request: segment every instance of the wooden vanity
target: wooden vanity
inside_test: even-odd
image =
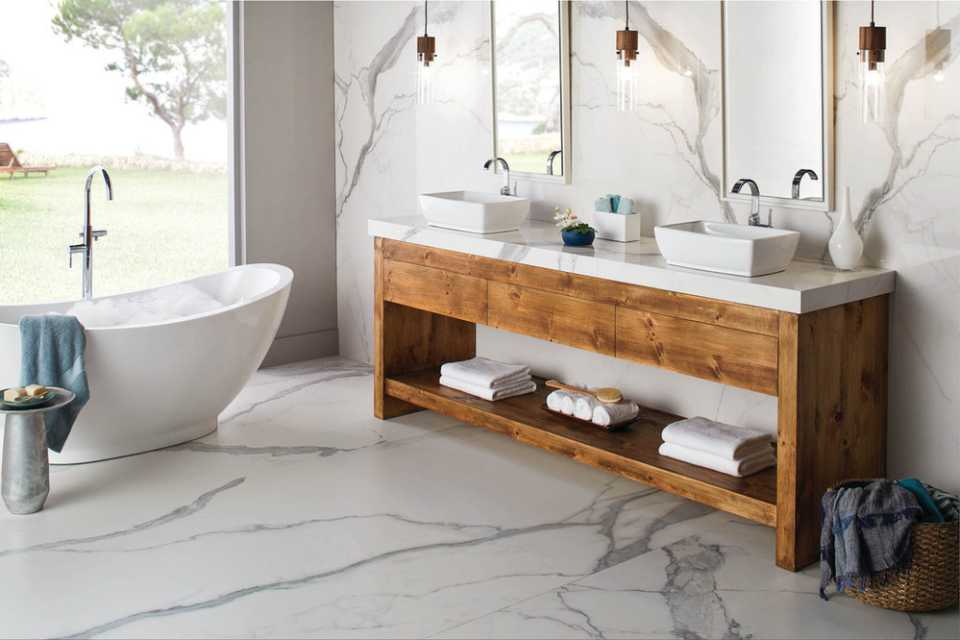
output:
[[[876,270],[844,277],[817,265],[794,277],[811,285],[794,285],[794,292],[773,292],[788,276],[739,280],[664,266],[659,256],[636,254],[606,242],[608,257],[599,249],[567,254],[562,247],[538,246],[529,236],[549,232],[534,225],[532,231],[495,240],[418,227],[414,217],[408,222],[370,221],[375,244],[375,416],[386,419],[421,409],[433,410],[775,528],[777,565],[795,571],[817,560],[821,494],[842,478],[884,476],[886,436],[888,308],[894,273]],[[777,467],[741,480],[658,455],[661,429],[680,417],[644,408],[638,421],[625,431],[610,432],[546,411],[543,385],[536,393],[491,403],[439,385],[439,365],[475,356],[477,323],[778,397]],[[625,282],[629,278],[677,278],[677,288],[713,287],[724,299]],[[550,251],[558,255],[556,265],[601,270],[619,262],[624,270],[613,279],[524,263],[553,258]],[[800,305],[796,312],[730,300],[755,293],[782,306]],[[832,299],[857,298],[822,307]]]

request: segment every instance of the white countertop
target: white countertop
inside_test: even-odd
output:
[[[815,261],[794,260],[785,271],[772,275],[750,278],[720,274],[668,265],[660,253],[653,237],[626,243],[596,239],[593,247],[564,247],[557,228],[548,222],[528,221],[518,231],[483,235],[430,227],[421,215],[368,220],[369,235],[426,246],[682,293],[795,313],[804,313],[892,292],[895,287],[895,271],[865,267],[855,272],[842,271]]]

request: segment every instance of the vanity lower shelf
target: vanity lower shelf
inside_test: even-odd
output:
[[[665,425],[682,418],[658,410],[641,408],[640,418],[626,429],[610,432],[549,411],[545,408],[545,399],[550,390],[538,379],[538,390],[532,394],[491,402],[439,385],[439,368],[390,376],[384,381],[387,396],[510,436],[515,439],[657,487],[667,491],[744,517],[769,526],[776,525],[776,470],[772,468],[746,478],[736,478],[659,455],[660,434]]]

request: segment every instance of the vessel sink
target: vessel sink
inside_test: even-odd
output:
[[[529,200],[525,198],[473,191],[452,191],[439,193],[421,194],[419,200],[422,213],[430,225],[457,230],[483,234],[517,230],[523,221],[528,217],[530,206]]]
[[[767,275],[784,270],[794,257],[798,244],[800,235],[797,231],[706,221],[695,221],[655,227],[655,238],[661,253],[669,264],[691,268],[748,277]]]

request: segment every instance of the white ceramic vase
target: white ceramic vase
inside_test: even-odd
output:
[[[841,270],[855,270],[859,266],[863,251],[863,242],[853,223],[850,210],[850,190],[848,186],[844,193],[844,199],[836,226],[828,245],[830,255],[835,267]]]

